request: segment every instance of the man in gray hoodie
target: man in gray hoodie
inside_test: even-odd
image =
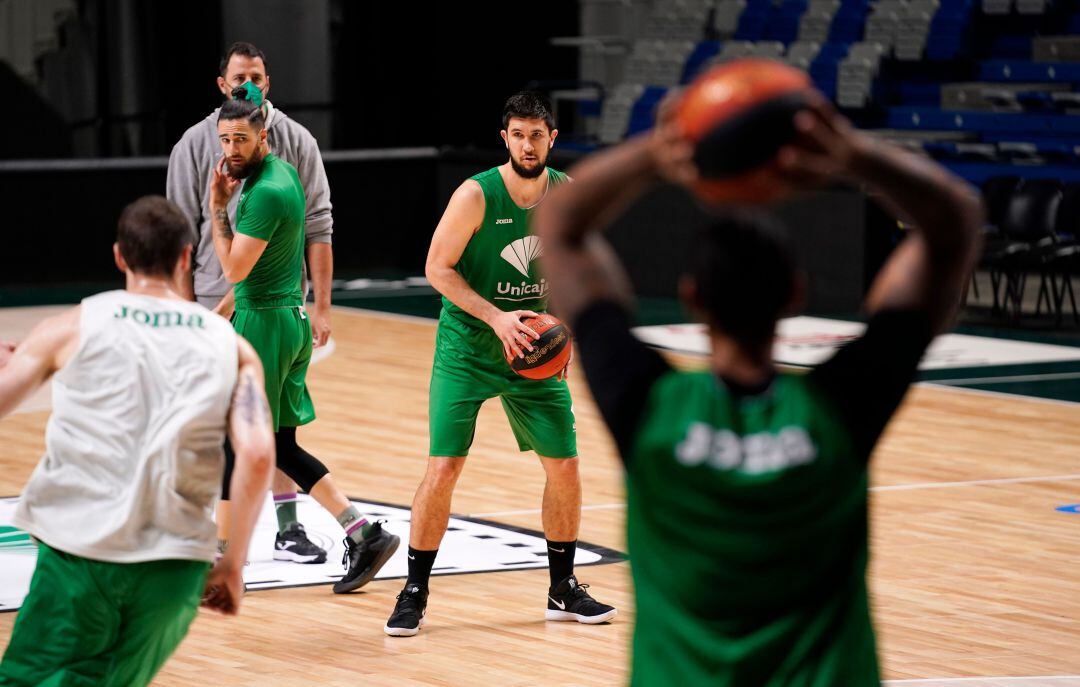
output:
[[[190,220],[196,232],[191,281],[184,284],[188,297],[228,318],[233,310],[232,286],[224,276],[213,246],[209,197],[209,187],[213,169],[223,156],[217,125],[219,108],[186,131],[170,154],[165,194]],[[268,146],[273,153],[296,168],[306,196],[306,257],[314,299],[313,307],[308,309],[315,347],[323,346],[331,336],[330,295],[333,265],[331,238],[333,227],[329,187],[317,141],[308,130],[265,101]],[[325,563],[327,553],[310,541],[296,517],[297,485],[280,471],[275,471],[273,490],[279,528],[273,559],[309,563]],[[264,52],[250,43],[236,42],[229,47],[221,61],[217,87],[229,99],[233,89],[250,82],[266,96],[271,85]],[[228,205],[230,219],[234,220],[239,194],[235,194]],[[219,532],[227,519],[227,513],[219,512]]]

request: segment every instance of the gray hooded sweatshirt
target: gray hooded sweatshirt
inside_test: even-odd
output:
[[[202,121],[189,128],[171,151],[166,182],[166,196],[177,205],[191,222],[196,233],[193,259],[194,289],[197,301],[212,309],[232,287],[224,276],[213,246],[209,194],[212,169],[223,155],[216,124],[220,107]],[[267,100],[267,138],[270,151],[296,168],[305,193],[307,209],[305,228],[306,243],[331,243],[333,228],[329,187],[317,141],[307,129],[270,105]],[[229,214],[235,225],[235,213],[240,193],[235,193],[229,203]]]

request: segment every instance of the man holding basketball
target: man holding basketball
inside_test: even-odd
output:
[[[817,96],[794,116],[794,138],[777,153],[778,181],[804,187],[837,178],[867,183],[915,227],[879,272],[865,303],[870,320],[865,334],[808,375],[778,373],[770,359],[777,319],[798,299],[798,281],[785,253],[757,218],[743,214],[721,219],[700,237],[679,288],[692,312],[709,327],[711,370],[678,372],[631,334],[627,295],[619,287],[618,267],[597,232],[637,195],[663,178],[691,185],[698,178],[691,147],[671,119],[663,115],[657,131],[591,157],[575,169],[575,185],[557,190],[536,217],[537,232],[545,242],[544,268],[557,286],[553,298],[558,313],[572,322],[593,395],[617,443],[626,468],[628,536],[638,613],[633,645],[632,684],[877,687],[880,683],[866,587],[868,458],[878,438],[901,401],[930,340],[950,322],[977,256],[982,213],[976,196],[968,186],[932,162],[861,134]],[[743,135],[734,143],[747,158],[756,141]]]
[[[453,195],[433,236],[425,267],[428,280],[443,296],[429,396],[430,455],[426,473],[412,504],[408,578],[384,630],[390,636],[415,636],[424,622],[431,571],[448,522],[452,493],[470,449],[480,406],[487,400],[499,396],[521,451],[535,450],[546,473],[542,521],[547,543],[550,578],[546,616],[550,620],[602,623],[617,615],[614,608],[593,600],[572,573],[582,503],[572,402],[564,375],[541,381],[519,378],[506,362],[512,356],[524,357],[538,336],[521,321],[545,310],[549,283],[537,272],[540,243],[528,230],[529,215],[552,188],[568,180],[565,174],[546,167],[547,157],[558,133],[548,105],[536,93],[524,92],[512,96],[504,105],[502,136],[509,152],[509,162],[467,179]]]

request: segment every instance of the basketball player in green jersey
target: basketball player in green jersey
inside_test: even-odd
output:
[[[311,326],[304,311],[301,288],[306,200],[295,168],[268,152],[260,91],[249,83],[235,90],[233,99],[225,102],[219,111],[218,130],[224,155],[211,177],[210,196],[214,247],[226,279],[235,286],[234,328],[254,346],[263,364],[276,441],[277,466],[337,519],[345,533],[347,574],[334,585],[334,593],[347,593],[369,582],[397,549],[401,538],[383,530],[380,523],[369,523],[337,488],[325,465],[296,444],[296,428],[314,420],[314,408],[305,383],[312,350]],[[229,218],[228,202],[243,179],[244,185],[237,207],[235,234]],[[223,501],[228,499],[229,463],[227,459]]]
[[[468,455],[480,406],[487,400],[499,396],[521,451],[535,450],[546,473],[542,515],[550,573],[546,618],[601,624],[616,615],[616,609],[595,601],[573,575],[573,563],[580,520],[581,492],[572,404],[564,373],[556,379],[537,381],[519,377],[509,368],[507,357],[531,351],[538,336],[520,321],[546,309],[548,282],[536,269],[542,246],[527,226],[531,209],[541,203],[551,188],[568,180],[565,174],[546,167],[547,157],[558,133],[548,105],[536,93],[522,92],[505,102],[501,133],[509,153],[509,162],[466,180],[453,195],[433,236],[425,271],[430,282],[443,296],[429,396],[430,457],[425,475],[412,504],[408,578],[384,630],[390,636],[413,636],[420,630],[426,609],[430,574],[448,522],[452,493]]]
[[[978,254],[981,208],[973,190],[934,163],[859,133],[821,100],[795,116],[796,140],[780,150],[777,160],[792,183],[807,185],[836,178],[866,183],[914,226],[875,279],[865,304],[869,319],[865,335],[805,376],[777,372],[770,357],[777,319],[796,299],[797,280],[784,252],[751,215],[721,219],[699,239],[680,287],[691,311],[709,327],[711,369],[699,372],[675,371],[631,334],[629,313],[611,254],[595,234],[621,208],[663,176],[684,182],[693,181],[692,149],[663,114],[657,131],[596,155],[573,170],[576,184],[549,199],[534,224],[545,245],[544,267],[555,285],[556,312],[574,323],[581,356],[593,394],[625,461],[628,499],[628,537],[638,614],[633,644],[632,683],[769,687],[878,687],[880,680],[867,596],[867,465],[873,446],[905,394],[927,345],[951,320]]]

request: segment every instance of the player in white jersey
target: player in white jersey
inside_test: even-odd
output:
[[[53,377],[53,411],[46,430],[46,452],[22,494],[14,522],[39,541],[38,565],[0,667],[0,685],[146,685],[180,643],[200,603],[230,615],[237,612],[243,590],[242,572],[251,534],[274,466],[274,444],[260,362],[251,345],[235,334],[228,321],[178,295],[178,280],[191,266],[190,228],[184,216],[166,198],[150,196],[130,204],[121,215],[114,253],[117,266],[126,274],[126,290],[103,293],[84,300],[81,305],[40,324],[10,355],[0,355],[0,417],[12,410],[32,391]],[[220,491],[226,430],[237,455],[232,482],[231,547],[211,571],[216,542],[212,514]]]

